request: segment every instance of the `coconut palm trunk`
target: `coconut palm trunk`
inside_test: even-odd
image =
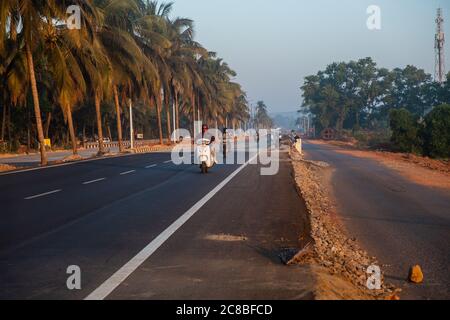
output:
[[[31,48],[29,43],[27,42],[25,46],[29,74],[34,106],[34,110],[35,114],[37,131],[38,135],[38,139],[40,147],[41,161],[41,165],[44,166],[48,164],[48,162],[45,148],[43,127],[42,126],[42,121],[38,93],[36,80],[34,68],[34,63]]]
[[[7,117],[6,110],[6,103],[3,107],[3,114],[2,121],[1,134],[0,141],[3,141],[5,136],[6,122],[6,115]]]
[[[109,122],[106,122],[106,124],[107,134],[110,141],[112,141],[112,135],[111,128]]]
[[[192,118],[193,136],[193,141],[195,141],[196,127],[195,120],[196,122],[195,113],[195,107],[196,109],[195,102],[195,94],[193,91],[191,95],[192,110],[193,114],[192,113]]]
[[[67,117],[68,124],[70,137],[72,145],[72,150],[74,155],[78,154],[77,153],[77,144],[75,132],[73,123],[72,112],[71,108],[68,104],[66,107]]]
[[[200,123],[202,121],[201,117],[200,104],[201,104],[200,97],[199,95],[196,95],[197,111],[197,121],[199,122],[198,127],[198,129],[199,135],[202,131]]]
[[[179,110],[179,103],[178,94],[179,93],[175,92],[175,110],[176,124],[176,128],[174,129],[179,129],[180,127]]]
[[[160,143],[162,146],[163,142],[163,134],[162,129],[161,110],[161,106],[162,102],[161,95],[159,94],[157,94],[156,102],[157,112],[157,119],[158,123],[159,137]]]
[[[53,113],[49,112],[48,111],[47,116],[45,127],[45,138],[48,139],[49,137],[49,130],[51,122],[52,114]]]
[[[103,141],[102,121],[101,116],[100,101],[100,97],[98,92],[96,92],[95,95],[95,108],[96,112],[98,136],[98,140],[99,150],[98,149],[99,154],[103,154],[105,153]]]
[[[114,99],[116,111],[117,131],[118,135],[119,151],[119,152],[123,152],[124,151],[123,144],[122,129],[121,120],[121,116],[119,100],[118,93],[117,85],[114,85],[113,88]]]
[[[171,144],[172,142],[171,137],[172,133],[171,122],[170,108],[169,104],[166,105],[167,123],[167,130],[168,138],[167,136],[168,141],[168,144]]]
[[[169,96],[167,93],[167,91],[165,91],[164,94],[164,99],[166,107],[166,111],[167,127],[167,136],[168,144],[171,144],[171,136],[172,132],[171,125],[171,117],[170,113]]]

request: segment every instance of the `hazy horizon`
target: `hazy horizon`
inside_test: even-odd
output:
[[[381,66],[391,69],[411,64],[423,69],[430,74],[434,75],[434,40],[436,11],[438,7],[443,8],[446,35],[450,38],[450,5],[449,1],[427,0],[343,0],[338,2],[331,0],[318,0],[314,1],[284,0],[276,3],[268,0],[224,1],[196,0],[175,0],[173,15],[191,18],[195,21],[196,31],[196,39],[209,49],[218,53],[238,74],[236,80],[241,83],[251,103],[255,104],[259,100],[264,100],[272,112],[287,112],[296,111],[301,103],[300,88],[305,76],[316,73],[331,62],[353,60],[370,56]],[[365,11],[369,5],[378,5],[381,9],[382,29],[378,31],[369,31],[366,25],[368,15]],[[450,71],[449,39],[446,44],[447,53],[446,58],[447,71]]]

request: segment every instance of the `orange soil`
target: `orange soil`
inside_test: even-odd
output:
[[[17,168],[11,165],[5,164],[0,164],[0,172],[4,172],[11,171],[17,169]]]

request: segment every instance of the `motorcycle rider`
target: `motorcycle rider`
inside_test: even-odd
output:
[[[215,163],[216,161],[216,150],[214,146],[213,146],[216,140],[215,136],[212,136],[210,139],[209,143],[206,144],[209,146],[211,146],[210,149],[212,160],[213,158]],[[208,132],[209,128],[207,124],[203,124],[202,127],[202,139],[206,138],[205,137],[205,134]]]

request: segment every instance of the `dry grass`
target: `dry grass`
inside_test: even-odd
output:
[[[238,242],[247,241],[247,238],[244,236],[237,236],[225,234],[221,234],[217,235],[207,235],[205,238],[205,240],[213,241],[226,242]]]
[[[16,167],[11,165],[5,164],[0,164],[0,172],[5,172],[15,170],[18,168]]]

